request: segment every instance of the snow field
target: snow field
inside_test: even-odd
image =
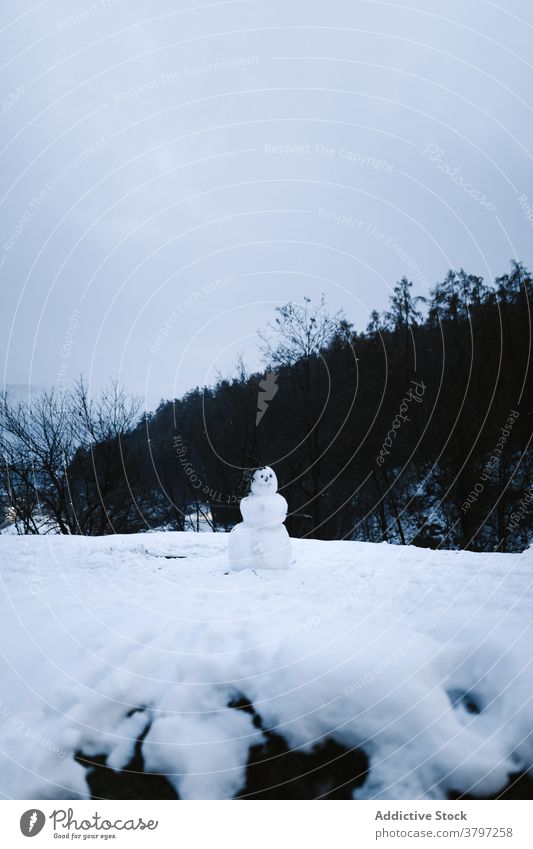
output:
[[[139,735],[146,734],[142,748],[146,770],[164,773],[182,798],[232,798],[244,788],[249,749],[262,740],[250,714],[227,706],[240,695],[251,701],[266,726],[285,738],[290,746],[307,752],[328,737],[348,748],[362,748],[371,760],[367,780],[354,794],[359,798],[444,798],[450,790],[482,796],[497,794],[513,774],[533,768],[532,554],[471,554],[366,543],[292,540],[294,564],[287,570],[228,571],[226,534],[156,533],[113,537],[0,537],[1,578],[0,629],[2,692],[0,696],[0,792],[7,798],[75,798],[89,795],[85,770],[72,756],[106,754],[111,768],[120,769],[129,762]]]

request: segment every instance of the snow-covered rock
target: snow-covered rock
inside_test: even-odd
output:
[[[366,753],[370,770],[354,792],[360,798],[442,798],[452,792],[493,796],[507,783],[509,775],[533,768],[532,582],[533,554],[474,554],[361,543],[293,540],[294,566],[286,571],[226,572],[227,534],[156,533],[109,538],[1,536],[0,658],[0,749],[3,753],[0,792],[10,798],[69,798],[88,796],[87,770],[73,755],[107,755],[107,763],[117,771],[130,762],[140,736],[145,770],[164,773],[181,798],[229,798],[244,791],[250,752],[264,741],[266,728],[300,753],[315,752],[326,743]],[[238,698],[250,701],[253,712],[230,707]]]

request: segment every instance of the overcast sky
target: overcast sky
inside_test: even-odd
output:
[[[258,366],[256,331],[273,318],[275,305],[324,292],[332,310],[341,307],[359,330],[365,328],[370,310],[385,308],[393,283],[406,273],[422,295],[452,267],[463,267],[490,280],[507,270],[511,256],[532,264],[533,224],[533,72],[531,54],[533,7],[529,0],[376,2],[372,0],[236,0],[232,2],[111,0],[4,0],[1,9],[2,100],[1,239],[3,381],[12,384],[64,387],[82,371],[96,388],[116,375],[151,406],[230,371],[236,355],[243,352],[250,367]]]

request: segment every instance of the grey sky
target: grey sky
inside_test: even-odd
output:
[[[303,0],[246,0],[222,3],[121,0],[25,2],[10,0],[1,9],[2,91],[2,236],[1,243],[3,380],[11,384],[66,385],[82,371],[96,388],[117,374],[128,388],[144,395],[149,406],[213,379],[217,368],[227,374],[240,351],[252,368],[258,364],[256,330],[273,317],[274,305],[323,292],[332,308],[341,307],[360,330],[366,325],[370,309],[385,307],[391,287],[405,273],[422,294],[453,265],[481,274],[488,280],[507,269],[511,256],[531,263],[533,192],[531,164],[533,85],[530,44],[533,33],[533,7],[526,0],[451,2],[349,0],[316,4]]]

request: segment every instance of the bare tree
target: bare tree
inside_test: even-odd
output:
[[[76,441],[68,395],[54,391],[44,392],[30,404],[22,401],[11,405],[7,392],[0,397],[0,440],[4,470],[4,491],[7,498],[11,498],[11,507],[22,521],[28,532],[37,531],[36,515],[50,519],[62,533],[72,533],[75,529],[72,513],[66,472],[76,450]]]
[[[109,532],[113,525],[110,513],[120,517],[121,530],[127,530],[127,521],[136,503],[129,486],[122,440],[133,426],[139,414],[141,403],[139,399],[130,397],[115,382],[95,398],[91,398],[84,382],[80,379],[72,392],[45,391],[32,402],[11,403],[7,392],[0,396],[0,450],[2,457],[2,471],[0,481],[0,502],[6,516],[10,512],[23,533],[37,533],[53,528],[64,534]]]
[[[346,323],[342,311],[330,315],[326,306],[324,295],[322,295],[318,306],[313,306],[310,298],[306,296],[301,304],[290,303],[276,308],[277,315],[274,324],[268,323],[266,331],[259,331],[258,335],[263,343],[262,351],[269,365],[274,366],[289,366],[300,360],[308,360],[328,344]]]
[[[142,407],[142,399],[137,396],[129,396],[117,380],[113,380],[102,392],[95,396],[91,396],[89,388],[81,376],[76,383],[70,397],[70,404],[75,424],[75,431],[80,445],[85,446],[94,443],[119,438],[129,432],[138,420]]]
[[[80,377],[71,394],[71,404],[72,418],[78,444],[78,448],[69,469],[69,483],[79,533],[100,534],[127,531],[137,525],[143,511],[140,505],[142,499],[138,498],[139,468],[132,460],[132,447],[128,436],[139,418],[143,400],[134,396],[129,396],[116,380],[98,394],[92,397],[86,383]]]

